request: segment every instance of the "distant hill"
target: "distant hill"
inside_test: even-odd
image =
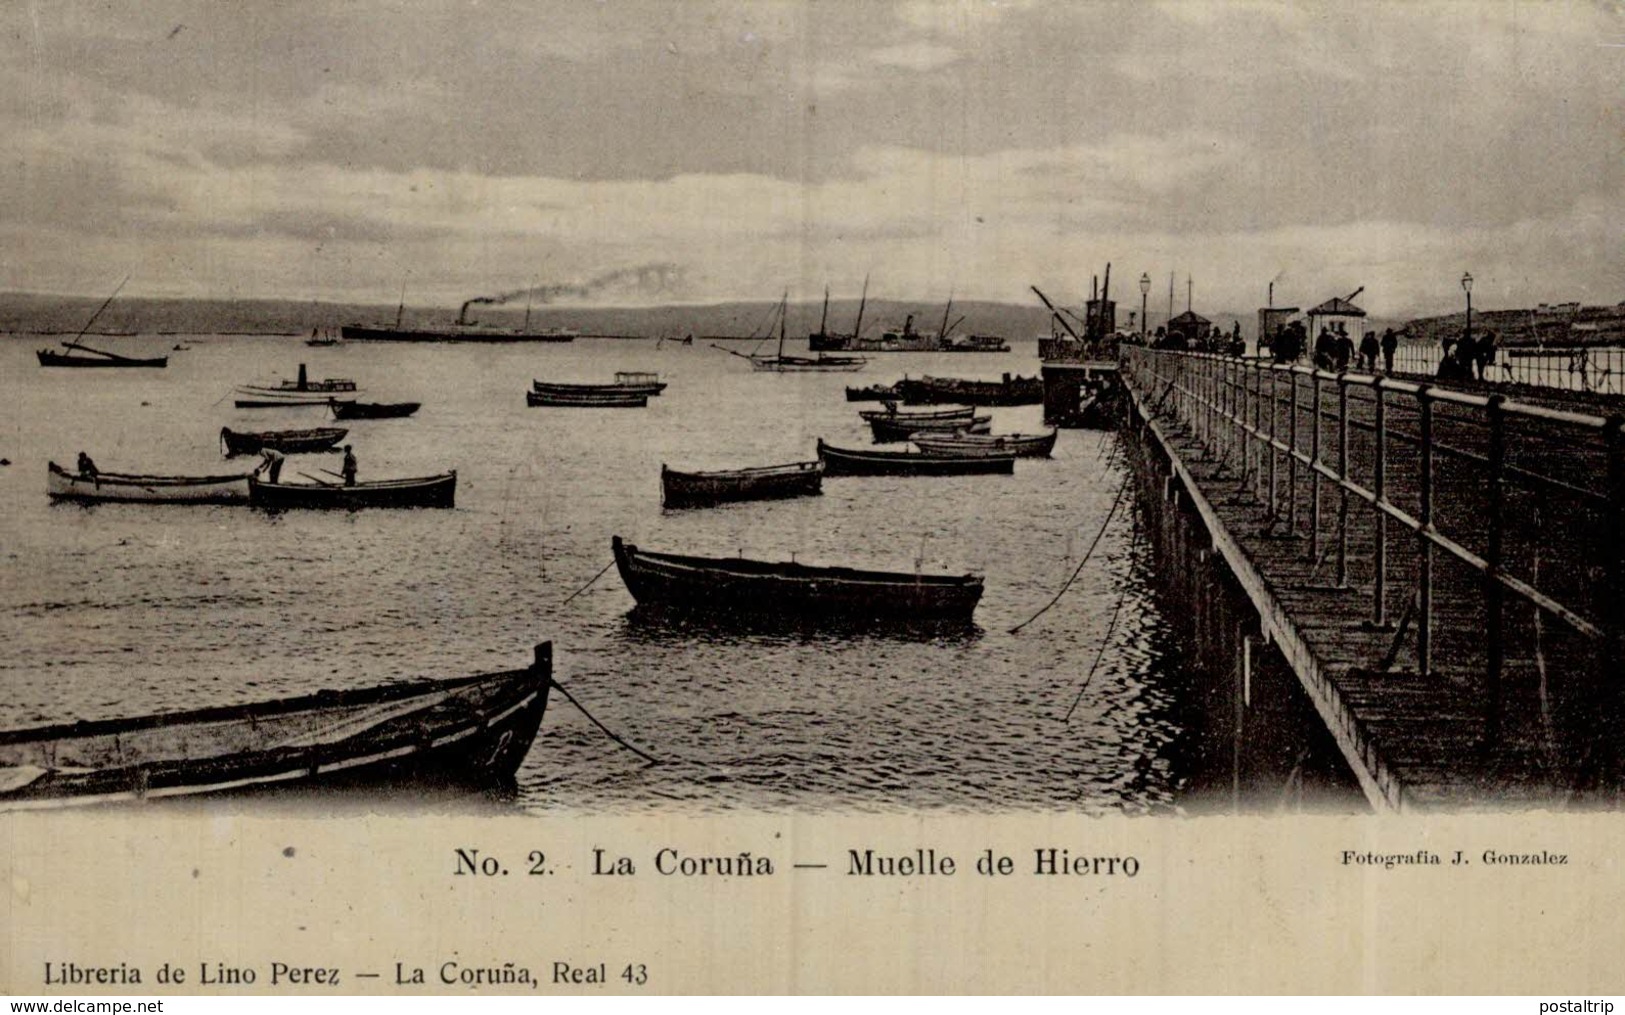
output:
[[[1571,303],[1510,310],[1475,311],[1473,315],[1474,333],[1492,329],[1497,332],[1498,344],[1504,347],[1544,345],[1563,346],[1590,345],[1625,346],[1625,304],[1614,306],[1582,306]],[[1412,338],[1429,343],[1436,343],[1446,336],[1454,338],[1460,335],[1466,324],[1464,312],[1454,314],[1414,319],[1406,324]]]
[[[116,299],[97,319],[92,333],[288,335],[350,323],[395,323],[396,306],[261,300],[248,301],[149,299],[129,298]],[[575,329],[585,335],[653,338],[691,335],[706,339],[764,337],[777,303],[736,302],[719,304],[642,307],[532,307],[531,327]],[[101,299],[53,297],[36,294],[0,293],[0,332],[16,334],[76,334],[101,303]],[[1049,333],[1048,312],[1044,307],[969,301],[954,304],[951,320],[963,317],[952,334],[995,334],[1016,340]],[[932,334],[942,325],[943,305],[872,299],[864,309],[864,333],[875,334],[888,327],[900,327],[908,314],[915,314],[915,329]],[[789,337],[802,339],[818,327],[823,308],[821,301],[789,305],[786,330]],[[525,319],[524,307],[470,307],[469,321],[504,327],[519,327]],[[406,307],[402,323],[411,327],[454,324],[459,308],[453,307]],[[850,332],[858,311],[858,300],[831,301],[827,323],[831,332]]]

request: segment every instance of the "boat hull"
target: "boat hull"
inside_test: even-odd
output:
[[[826,476],[849,475],[938,476],[992,474],[1013,474],[1015,455],[960,456],[934,455],[923,452],[893,452],[831,447],[820,440],[817,446],[820,459],[824,462]]]
[[[44,367],[91,368],[167,368],[167,356],[162,357],[138,359],[122,357],[110,358],[99,358],[92,356],[78,356],[59,353],[49,350],[37,350],[38,365]]]
[[[533,380],[533,392],[561,396],[591,396],[602,395],[607,396],[622,395],[651,397],[660,395],[668,386],[665,382],[596,384],[584,383],[546,382],[539,380]]]
[[[224,427],[221,432],[221,441],[227,457],[258,453],[264,450],[275,450],[284,454],[311,453],[329,450],[347,435],[348,431],[342,428],[318,428],[303,430],[256,432],[236,432]]]
[[[969,622],[983,591],[982,579],[974,575],[942,576],[810,567],[793,563],[770,563],[731,558],[706,558],[644,552],[614,536],[612,543],[616,563],[624,583],[640,607],[675,612],[866,623],[925,622]]]
[[[922,433],[953,433],[962,430],[973,433],[986,433],[990,428],[991,416],[977,416],[961,419],[939,420],[914,420],[900,413],[896,418],[880,418],[869,420],[875,443],[891,443],[907,441]]]
[[[868,361],[861,357],[822,357],[818,358],[759,356],[749,356],[753,369],[760,372],[855,372],[863,369]]]
[[[474,788],[510,780],[538,734],[552,684],[551,643],[537,646],[534,663],[527,669],[445,680],[422,681],[351,691],[327,691],[294,699],[109,721],[0,732],[0,811],[70,807],[283,788],[405,782],[425,786]]]
[[[330,404],[334,418],[342,420],[365,419],[402,418],[411,416],[421,407],[421,403],[412,402],[398,403],[367,403],[333,400]]]
[[[910,439],[922,450],[929,453],[968,456],[996,456],[1011,454],[1017,457],[1049,457],[1055,444],[1058,431],[1053,430],[1039,435],[1023,434],[992,435],[988,434],[918,434]]]
[[[1043,384],[1041,378],[1012,377],[1007,374],[1002,381],[983,381],[924,377],[899,381],[896,386],[904,404],[919,405],[953,403],[983,406],[1017,406],[1043,403]]]
[[[438,476],[360,483],[353,486],[301,484],[269,484],[249,476],[248,489],[250,504],[267,510],[310,509],[351,510],[369,508],[454,508],[456,471]]]
[[[621,408],[643,408],[647,406],[648,395],[619,392],[584,393],[557,393],[532,390],[525,393],[527,405],[533,407]]]
[[[93,478],[73,474],[54,463],[48,463],[47,493],[52,500],[93,503],[241,504],[249,501],[248,475],[181,477],[102,473]]]
[[[727,502],[788,498],[821,494],[822,462],[812,461],[779,466],[727,471],[689,473],[672,470],[662,465],[662,504],[669,509],[705,507]]]

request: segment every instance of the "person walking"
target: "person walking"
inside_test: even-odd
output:
[[[1494,363],[1497,351],[1496,333],[1492,330],[1486,330],[1478,341],[1475,356],[1479,381],[1485,380],[1490,368]]]
[[[1368,330],[1364,334],[1359,349],[1361,368],[1374,372],[1376,368],[1377,356],[1380,347],[1377,336],[1375,331]]]
[[[1380,341],[1384,362],[1384,373],[1392,375],[1394,367],[1393,362],[1398,343],[1398,336],[1392,327],[1386,329]]]

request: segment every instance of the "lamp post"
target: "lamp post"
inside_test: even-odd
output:
[[[1147,343],[1146,334],[1146,306],[1148,293],[1152,283],[1148,273],[1143,273],[1138,283],[1142,294],[1141,325],[1141,345],[1145,347]]]
[[[1471,295],[1473,279],[1470,273],[1464,273],[1460,283],[1466,295],[1466,319],[1464,333],[1464,342],[1471,342]]]

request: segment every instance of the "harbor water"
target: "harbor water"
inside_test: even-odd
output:
[[[504,809],[615,812],[736,809],[1159,812],[1179,808],[1188,742],[1172,635],[1151,594],[1149,567],[1111,433],[1064,430],[1051,460],[1018,460],[1015,476],[825,478],[823,496],[666,513],[660,505],[659,468],[712,469],[810,460],[816,438],[847,446],[871,440],[843,388],[923,374],[987,378],[1038,372],[1031,342],[1003,355],[875,355],[862,373],[768,375],[711,347],[608,340],[518,346],[354,344],[308,349],[300,339],[196,336],[161,370],[42,370],[33,355],[46,339],[10,338],[0,352],[0,476],[0,729],[139,714],[525,666],[537,641],[554,641],[557,679],[605,725],[660,760],[652,766],[612,741],[558,694]],[[346,422],[363,479],[458,471],[455,510],[264,513],[244,507],[50,504],[45,467],[88,451],[103,471],[172,474],[247,472],[253,460],[221,458],[218,432],[334,425],[325,408],[235,410],[232,385],[293,377],[304,362],[311,378],[355,378],[365,400],[423,402],[414,418]],[[612,567],[572,600],[608,564],[612,534],[650,550],[985,576],[986,591],[969,632],[859,634],[650,621],[641,617]],[[530,380],[608,381],[616,370],[656,370],[671,387],[645,409],[526,408]],[[289,456],[283,481],[333,480],[338,454]],[[995,431],[1037,431],[1040,407],[991,409]],[[111,339],[118,352],[155,355],[174,339]],[[1046,605],[1077,572],[1064,597],[1028,627],[1010,632]],[[1116,506],[1092,559],[1078,564]]]

